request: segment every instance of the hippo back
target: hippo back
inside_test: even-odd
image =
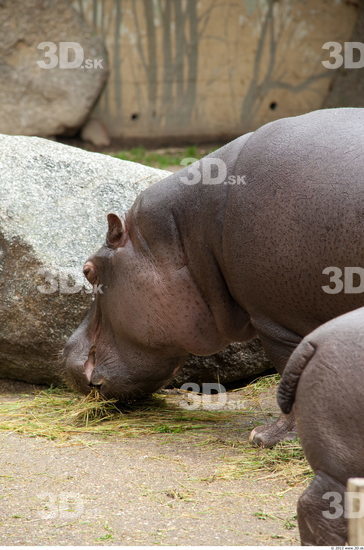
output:
[[[225,216],[223,246],[228,284],[231,294],[251,315],[252,319],[266,318],[302,336],[328,320],[346,312],[364,305],[364,293],[327,293],[321,288],[329,283],[329,277],[322,272],[332,266],[342,271],[348,266],[364,266],[364,260],[364,128],[364,109],[333,109],[275,121],[254,132],[242,149],[235,166],[235,172],[245,175],[243,186],[230,186]]]

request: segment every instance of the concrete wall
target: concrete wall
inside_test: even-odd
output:
[[[321,47],[327,41],[344,41],[350,39],[357,17],[357,7],[354,2],[335,0],[125,0],[74,0],[73,5],[104,39],[109,53],[111,72],[108,83],[97,104],[96,115],[104,122],[112,137],[130,139],[140,138],[176,141],[226,138],[239,135],[277,118],[298,114],[320,108],[323,104],[335,71],[325,69],[320,62],[328,57]]]
[[[329,108],[338,106],[347,107],[364,107],[364,68],[352,70],[343,66],[335,72],[333,81],[331,83],[329,93],[323,106]],[[350,40],[354,42],[364,42],[364,2],[361,0],[359,3],[359,12],[356,24]]]

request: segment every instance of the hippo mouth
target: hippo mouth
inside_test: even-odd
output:
[[[184,363],[184,359],[173,360],[172,365],[163,365],[163,369],[155,368],[147,368],[133,369],[132,374],[128,374],[127,369],[116,358],[112,361],[107,357],[97,365],[96,358],[96,345],[92,344],[85,360],[65,361],[64,379],[67,385],[85,394],[95,392],[105,399],[116,399],[119,405],[127,405],[138,402],[161,388],[176,375]]]
[[[63,378],[67,386],[86,395],[95,391],[105,399],[115,399],[122,404],[128,404],[142,399],[163,387],[176,373],[182,366],[186,358],[186,353],[180,354],[175,348],[164,350],[135,344],[123,339],[116,341],[107,330],[102,330],[100,316],[96,319],[95,304],[82,323],[65,344],[62,364]]]

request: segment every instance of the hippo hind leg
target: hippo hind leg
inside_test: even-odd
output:
[[[297,509],[298,522],[301,540],[301,545],[338,546],[345,545],[347,537],[347,527],[343,509],[345,487],[341,484],[323,472],[318,471],[312,482],[299,499]]]
[[[290,356],[301,340],[300,336],[277,325],[270,323],[262,323],[262,321],[253,323],[268,358],[272,361],[278,373],[282,373]],[[295,425],[295,420],[293,411],[288,414],[281,414],[277,420],[257,427],[250,433],[249,441],[254,445],[267,448],[272,447],[281,441],[294,439],[297,435]]]

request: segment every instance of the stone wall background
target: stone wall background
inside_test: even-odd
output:
[[[98,102],[94,114],[104,123],[111,137],[132,141],[140,139],[170,143],[174,141],[228,139],[252,130],[269,121],[286,116],[296,115],[323,107],[337,71],[325,69],[320,62],[328,57],[322,46],[327,41],[343,42],[350,39],[358,16],[358,5],[357,1],[296,0],[154,0],[75,0],[72,5],[104,40],[109,54],[110,74],[108,82]],[[340,106],[340,96],[334,100],[335,106]]]

